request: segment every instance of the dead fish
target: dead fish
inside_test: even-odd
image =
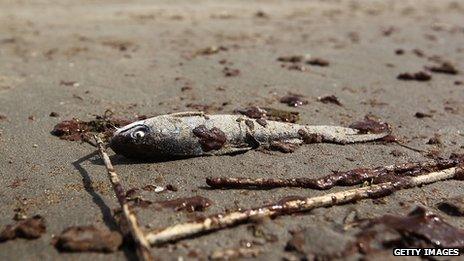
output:
[[[202,112],[183,112],[158,116],[143,120],[137,121],[121,128],[117,129],[110,141],[110,147],[117,153],[129,158],[147,159],[152,158],[191,157],[209,155],[218,155],[240,153],[262,146],[269,146],[274,142],[297,144],[323,142],[342,144],[371,141],[383,138],[390,133],[360,134],[357,129],[335,126],[315,126],[248,118],[242,115],[209,115]]]

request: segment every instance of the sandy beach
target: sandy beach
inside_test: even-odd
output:
[[[464,153],[464,25],[464,1],[342,1],[130,1],[4,1],[0,2],[0,195],[0,227],[16,222],[12,218],[19,212],[28,217],[40,214],[46,221],[46,233],[36,240],[18,239],[0,243],[0,260],[133,260],[134,250],[126,246],[113,253],[70,253],[58,251],[51,243],[63,230],[71,226],[94,225],[118,230],[113,214],[119,206],[95,148],[87,143],[64,140],[50,133],[57,123],[75,118],[88,122],[108,110],[117,117],[134,119],[143,115],[151,116],[175,112],[204,110],[211,114],[232,113],[239,108],[257,106],[298,112],[300,124],[348,126],[369,114],[389,124],[395,136],[404,143],[423,152],[419,153],[393,143],[377,142],[343,145],[323,143],[303,145],[291,153],[253,150],[243,154],[192,158],[157,162],[136,162],[110,152],[111,158],[126,190],[138,188],[144,199],[155,202],[184,197],[200,196],[210,200],[212,205],[200,212],[177,211],[169,208],[135,208],[143,229],[159,228],[229,210],[264,205],[288,196],[314,196],[347,189],[339,186],[326,191],[298,188],[216,190],[208,188],[204,179],[210,176],[286,178],[319,177],[338,171],[418,161]],[[441,211],[438,204],[449,199],[463,196],[463,181],[447,180],[425,186],[402,190],[379,200],[368,199],[348,204],[246,224],[151,248],[152,254],[162,260],[183,260],[206,259],[218,251],[238,248],[259,249],[256,260],[295,260],[303,255],[311,257],[336,256],[342,246],[353,240],[353,235],[343,231],[348,219],[362,220],[389,214],[406,215],[417,206],[423,206],[456,227],[464,229],[464,218]],[[391,257],[391,249],[365,255],[356,251],[338,258],[347,259]],[[291,108],[279,100],[289,93],[302,95],[308,104]],[[296,252],[288,247],[296,231],[304,231],[307,244]],[[325,65],[279,61],[279,57],[299,56],[309,60],[317,58],[329,62]],[[444,62],[452,63],[458,74],[429,70]],[[148,185],[176,187],[161,193],[142,189]],[[335,95],[340,104],[321,102],[320,97]],[[431,76],[427,81],[415,76],[418,71]],[[406,72],[411,80],[397,79]]]

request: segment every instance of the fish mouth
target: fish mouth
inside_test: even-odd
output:
[[[117,154],[122,155],[127,158],[136,159],[149,159],[151,156],[151,147],[147,144],[140,143],[135,143],[133,138],[127,135],[121,134],[115,134],[111,139],[109,143],[110,148]]]

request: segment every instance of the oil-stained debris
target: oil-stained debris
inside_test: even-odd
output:
[[[264,188],[287,187],[299,187],[323,190],[324,189],[329,189],[335,186],[347,186],[360,185],[367,181],[376,184],[386,182],[392,182],[397,187],[407,187],[410,177],[457,166],[464,163],[464,156],[456,156],[449,159],[443,159],[427,162],[410,162],[392,166],[372,168],[359,168],[351,170],[333,173],[320,178],[290,178],[286,179],[276,178],[260,178],[256,179],[241,177],[208,177],[205,182],[210,186],[216,188]]]
[[[191,197],[186,197],[174,199],[173,200],[159,201],[155,202],[155,204],[165,208],[170,208],[175,210],[176,211],[189,211],[187,212],[203,211],[207,208],[211,206],[213,203],[210,199],[204,197],[198,196],[195,196]]]
[[[255,12],[254,16],[258,18],[269,18],[269,15],[265,12],[261,10],[260,10],[256,12]]]
[[[454,65],[449,62],[443,62],[440,65],[428,66],[425,68],[435,73],[440,73],[454,75],[458,74],[459,72]]]
[[[102,42],[102,45],[107,46],[120,51],[122,52],[126,51],[130,48],[134,49],[135,51],[135,47],[134,43],[126,40],[107,40]]]
[[[348,127],[353,128],[359,130],[361,134],[370,133],[381,133],[390,132],[391,128],[389,124],[378,119],[377,118],[370,115],[366,115],[364,119],[364,120],[353,123]]]
[[[235,113],[239,113],[251,118],[257,119],[266,117],[267,111],[257,106],[250,106],[252,107],[247,107],[243,109],[238,109],[234,110]]]
[[[226,66],[225,68],[224,66],[222,73],[223,71],[224,76],[229,77],[234,77],[239,75],[240,74],[240,70],[238,69],[234,69]]]
[[[308,104],[308,102],[303,95],[292,93],[290,93],[280,98],[280,102],[283,103],[287,104],[287,105],[292,107],[296,107]]]
[[[432,145],[440,145],[444,143],[442,141],[440,135],[436,134],[434,136],[430,138],[427,142],[427,144]]]
[[[364,248],[368,251],[370,243],[370,239],[374,238],[376,233],[385,233],[385,231],[395,231],[400,234],[400,238],[394,237],[390,239],[383,240],[382,245],[393,247],[428,247],[451,248],[464,248],[464,231],[451,225],[435,214],[422,207],[418,207],[406,216],[385,215],[381,217],[372,219],[361,226],[363,230],[357,237],[363,240]],[[379,226],[382,228],[379,231]]]
[[[69,81],[61,80],[60,83],[60,85],[65,86],[78,87],[80,84],[76,81]]]
[[[439,203],[437,207],[442,211],[448,214],[448,215],[457,216],[464,216],[464,197],[462,196],[457,196],[459,197],[449,198],[451,199],[446,199]]]
[[[305,63],[310,65],[324,67],[329,66],[330,62],[326,60],[321,58],[313,58],[306,61],[307,62]]]
[[[417,81],[428,81],[432,79],[431,75],[425,72],[421,71],[414,73],[402,73],[397,76],[397,79],[401,80],[410,81],[414,80]]]
[[[193,134],[197,137],[199,138],[199,142],[203,150],[206,152],[213,150],[218,150],[222,148],[226,142],[227,140],[225,133],[219,129],[215,127],[211,129],[207,129],[205,125],[201,125],[193,129]]]
[[[432,116],[432,114],[421,112],[416,112],[414,116],[417,118],[431,118]]]
[[[329,96],[318,97],[318,101],[319,101],[326,104],[329,103],[335,104],[339,106],[342,106],[341,102],[339,101],[338,97],[337,97],[334,95],[327,95]]]
[[[106,113],[102,116],[96,116],[94,120],[88,121],[83,121],[74,117],[72,120],[67,120],[63,121],[55,126],[51,133],[53,135],[65,140],[74,141],[86,141],[90,140],[91,136],[96,133],[100,133],[104,134],[104,137],[107,138],[111,137],[116,128],[124,126],[132,122],[143,118],[132,119],[120,118],[112,116],[111,114]]]
[[[261,108],[257,106],[247,107],[242,109],[238,109],[234,110],[235,113],[239,113],[251,118],[258,119],[265,119],[269,120],[287,122],[294,123],[299,120],[299,112],[281,110],[277,109],[269,108]],[[257,122],[261,125],[263,125],[262,122]]]
[[[122,243],[123,239],[120,233],[91,225],[92,226],[74,226],[66,229],[57,237],[53,241],[54,246],[60,251],[67,252],[113,252],[118,250]]]
[[[60,116],[59,113],[56,112],[52,112],[48,115],[51,117],[59,117]]]
[[[299,63],[303,61],[304,60],[304,56],[300,55],[291,55],[289,56],[282,56],[277,58],[277,61],[283,62],[294,63]]]
[[[421,49],[419,49],[416,48],[412,50],[412,53],[416,55],[416,56],[421,58],[425,56],[424,50],[423,52]]]
[[[0,242],[2,242],[15,239],[15,238],[36,239],[46,232],[46,226],[44,217],[37,215],[30,218],[19,221],[14,224],[7,225],[0,233]]]
[[[305,64],[313,66],[317,66],[324,67],[329,66],[330,62],[326,60],[321,58],[308,58],[302,55],[290,55],[288,56],[281,56],[277,58],[277,61],[282,62],[281,67],[286,68],[290,70],[307,71],[307,68],[303,65]]]
[[[197,51],[196,54],[197,55],[209,55],[216,54],[222,51],[227,51],[228,49],[227,47],[223,46],[211,46],[204,48]]]

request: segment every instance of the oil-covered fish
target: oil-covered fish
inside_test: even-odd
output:
[[[150,158],[187,157],[228,154],[246,151],[261,146],[268,146],[274,142],[297,144],[320,142],[326,142],[342,144],[371,141],[385,137],[390,133],[360,134],[357,129],[335,126],[314,126],[272,121],[267,121],[263,119],[253,119],[240,115],[210,115],[199,112],[185,112],[159,116],[135,122],[119,129],[115,132],[110,142],[110,147],[118,154],[131,158],[145,159]]]

